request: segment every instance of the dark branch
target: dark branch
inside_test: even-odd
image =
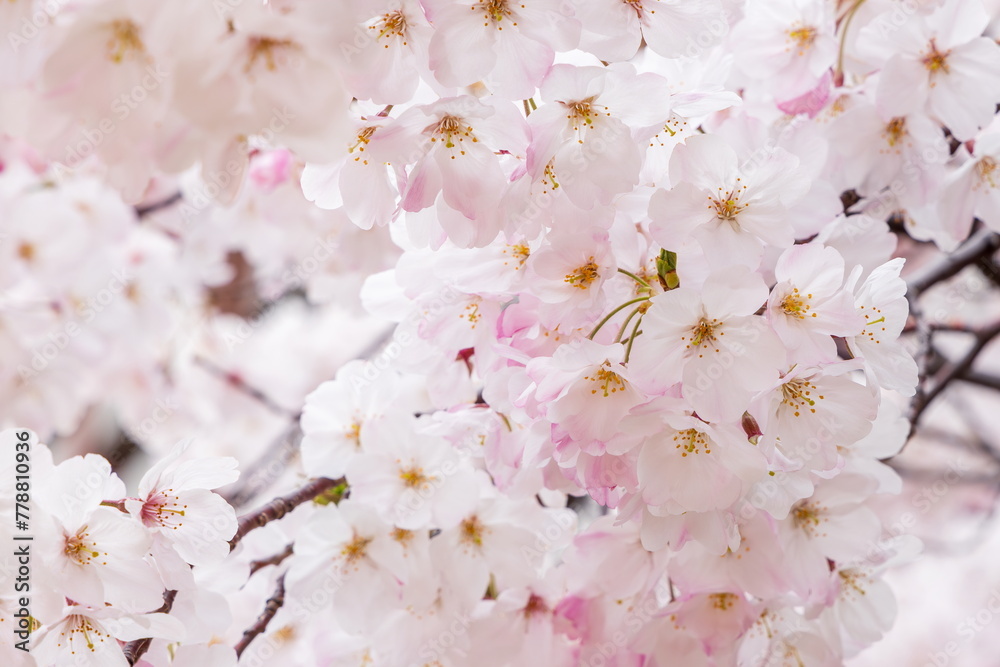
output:
[[[981,258],[990,258],[1000,247],[1000,234],[984,229],[976,234],[960,248],[940,262],[929,267],[913,278],[908,283],[908,293],[917,296],[934,285],[955,275],[965,267],[976,262]]]
[[[922,414],[934,400],[951,382],[964,376],[970,371],[975,360],[990,341],[1000,334],[1000,321],[976,333],[976,341],[967,353],[956,362],[944,365],[935,377],[933,386],[924,392],[919,401],[915,401],[912,408],[910,417],[911,427],[911,434]]]
[[[298,506],[319,496],[325,492],[343,483],[343,479],[316,478],[292,493],[277,498],[258,509],[239,518],[238,523],[238,530],[230,542],[231,550],[235,548],[245,535],[254,529],[261,527],[272,521],[280,519]]]
[[[181,192],[177,191],[165,199],[145,206],[135,208],[136,213],[139,218],[144,217],[152,213],[169,207],[182,200],[183,196]]]
[[[992,375],[970,370],[957,379],[962,381],[997,390],[1000,390],[1000,376]]]
[[[149,648],[152,638],[141,638],[126,643],[122,648],[125,657],[130,665],[134,665],[139,659]],[[152,613],[168,613],[172,608],[173,603],[177,594],[177,590],[168,590],[163,593],[164,602],[162,606]]]
[[[235,647],[234,647],[238,659],[252,641],[259,635],[265,631],[270,622],[284,603],[285,592],[284,585],[284,573],[278,578],[276,588],[274,594],[268,599],[262,612],[252,626],[245,631],[242,637]]]

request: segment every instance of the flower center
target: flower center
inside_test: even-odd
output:
[[[577,131],[583,128],[593,127],[594,121],[599,115],[594,102],[597,96],[593,96],[586,99],[567,103],[563,103],[570,113],[566,116],[573,124],[572,130]]]
[[[503,19],[512,17],[512,12],[508,5],[507,0],[481,0],[478,5],[483,14],[485,21],[483,26],[488,26],[490,21],[494,22],[499,30],[503,29],[500,24]],[[477,5],[474,5],[470,8],[475,11]],[[516,22],[512,21],[512,25],[517,26]]]
[[[704,433],[692,428],[677,433],[672,437],[675,443],[675,449],[681,450],[681,457],[687,457],[688,454],[700,454],[703,449],[705,454],[710,454],[711,452],[709,440]]]
[[[580,289],[587,289],[599,276],[599,266],[594,261],[592,255],[585,264],[577,268],[565,276],[563,281]]]
[[[882,133],[882,135],[885,139],[890,147],[895,147],[907,133],[905,117],[895,117],[886,126]]]
[[[737,218],[739,214],[747,208],[749,204],[741,203],[740,200],[747,190],[747,186],[739,184],[736,188],[724,193],[721,187],[718,188],[718,193],[716,197],[708,197],[711,202],[708,208],[715,211],[716,216],[721,220],[727,221],[736,226],[738,221]],[[738,178],[737,181],[742,180]]]
[[[83,526],[75,535],[67,537],[65,542],[64,553],[73,560],[82,565],[89,565],[93,559],[97,558],[102,554],[97,549],[96,543],[91,539],[87,530],[87,526]]]
[[[799,51],[799,55],[803,55],[805,51],[810,48],[817,38],[817,29],[811,26],[798,26],[788,32],[789,38],[795,42]]]
[[[530,247],[524,244],[516,244],[514,245],[507,245],[506,247],[502,252],[504,255],[509,254],[516,260],[517,264],[514,268],[518,271],[530,255]],[[504,265],[509,264],[505,260]]]
[[[922,62],[927,70],[933,75],[939,71],[948,74],[950,69],[947,63],[947,58],[950,51],[941,52],[937,49],[935,41],[931,40],[929,46],[929,52],[923,57]]]
[[[87,649],[92,652],[95,652],[96,646],[95,642],[104,643],[106,639],[111,639],[111,635],[104,632],[93,624],[91,622],[89,618],[79,615],[72,615],[67,620],[68,637],[65,639],[71,646],[75,646],[75,641],[82,637]]]
[[[472,127],[464,124],[464,119],[450,115],[445,115],[433,128],[433,134],[441,136],[446,148],[454,148],[456,144],[454,143],[456,135],[459,143],[463,142],[465,137],[469,137],[474,143],[479,140],[472,135]],[[430,141],[435,142],[439,139],[435,136],[432,136]],[[460,154],[466,154],[463,149]]]
[[[817,389],[815,385],[808,381],[803,379],[794,379],[782,385],[781,389],[782,393],[782,399],[781,404],[785,405],[794,410],[794,416],[800,416],[800,410],[808,406],[811,413],[815,413],[816,399],[812,399],[812,390]],[[818,395],[819,400],[826,398],[822,395]]]
[[[31,262],[36,254],[35,246],[27,242],[21,242],[18,247],[17,253],[20,258],[27,262]]]
[[[405,487],[410,488],[415,488],[423,486],[428,482],[429,478],[425,475],[422,467],[412,466],[411,467],[400,471],[399,477],[404,483]]]
[[[393,12],[384,14],[380,21],[368,28],[372,30],[378,29],[379,33],[375,40],[379,40],[385,36],[394,37],[399,37],[403,39],[402,45],[407,45],[405,34],[407,27],[407,23],[405,15],[398,10]],[[389,48],[389,44],[385,43],[384,48]]]
[[[369,162],[359,153],[364,153],[366,149],[365,147],[370,141],[377,128],[374,126],[364,127],[357,135],[355,143],[349,146],[348,153],[353,153],[356,149],[359,154],[354,159],[355,162],[362,161],[366,166]]]
[[[488,530],[480,521],[478,516],[473,516],[464,520],[460,525],[460,541],[464,543],[481,547],[483,543],[483,536]]]
[[[249,43],[249,57],[244,69],[245,72],[250,72],[259,58],[263,60],[268,71],[276,71],[278,63],[277,58],[281,52],[297,48],[297,46],[293,41],[285,39],[280,40],[267,37],[251,37]]]
[[[602,391],[602,396],[607,397],[619,391],[624,391],[626,384],[624,378],[610,369],[611,364],[609,360],[605,360],[593,375],[585,376],[583,379],[598,383],[598,388],[592,389],[590,394],[597,394],[599,390]]]
[[[187,505],[179,502],[179,497],[171,494],[174,489],[166,489],[151,496],[144,502],[140,514],[143,524],[149,527],[167,527],[175,530],[184,524],[181,518],[185,516]]]
[[[975,170],[979,180],[977,185],[982,184],[992,189],[1000,188],[1000,179],[997,178],[1000,176],[1000,170],[997,160],[990,156],[985,156],[978,161],[975,166]]]
[[[713,593],[708,596],[712,603],[712,605],[715,609],[724,610],[730,609],[738,601],[738,596],[732,593]]]
[[[716,341],[716,330],[721,324],[718,319],[713,318],[710,322],[703,317],[691,330],[691,339],[685,348],[696,347],[700,347],[704,341]],[[686,340],[688,337],[682,337],[681,340]]]
[[[812,293],[808,294],[803,297],[798,288],[793,288],[792,292],[784,297],[780,305],[785,315],[791,317],[799,319],[805,319],[811,308],[808,302],[813,298]],[[817,317],[816,313],[811,313],[811,317]]]
[[[145,51],[140,35],[140,28],[130,20],[117,20],[112,22],[110,26],[112,34],[107,43],[107,56],[113,63],[121,63],[128,56],[133,54],[140,55]]]
[[[810,537],[815,537],[818,533],[818,529],[823,520],[820,510],[809,503],[804,503],[792,510],[792,516],[795,527],[803,531]]]
[[[351,541],[344,546],[341,551],[341,555],[344,556],[348,564],[352,564],[365,557],[367,548],[372,539],[355,534]]]

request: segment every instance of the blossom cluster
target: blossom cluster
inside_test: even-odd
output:
[[[29,655],[0,638],[4,665],[284,665],[686,667],[834,667],[880,639],[893,623],[895,600],[880,575],[920,547],[884,528],[871,500],[900,490],[900,477],[882,461],[899,452],[911,428],[901,408],[918,384],[919,368],[900,338],[909,314],[897,233],[953,250],[980,224],[1000,232],[1000,56],[996,19],[979,0],[407,0],[155,2],[104,0],[65,5],[17,0],[0,8],[10,52],[0,61],[0,259],[0,326],[2,426],[29,426],[51,443],[113,419],[157,462],[130,495],[106,458],[90,453],[57,463],[41,444],[35,471],[39,563]],[[302,502],[281,501],[242,521],[266,496],[219,495],[292,424],[294,450],[261,486],[271,494],[322,485]],[[379,347],[363,352],[385,321],[393,324]],[[10,620],[13,601],[0,589],[0,620]],[[245,286],[266,308],[240,302]]]

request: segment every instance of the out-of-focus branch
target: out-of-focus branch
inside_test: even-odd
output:
[[[177,191],[161,201],[152,203],[144,206],[139,206],[135,207],[136,215],[140,218],[144,217],[159,210],[166,209],[182,200],[183,196],[181,192]]]
[[[1000,376],[988,374],[970,370],[957,379],[970,383],[997,390],[1000,390]]]
[[[932,286],[955,275],[965,267],[976,262],[981,258],[990,258],[1000,247],[1000,234],[984,229],[977,233],[955,252],[923,270],[919,274],[908,281],[908,295],[918,296]]]
[[[234,648],[238,659],[252,641],[259,635],[265,631],[270,622],[284,603],[285,594],[284,581],[284,573],[278,578],[276,588],[272,596],[268,599],[262,612],[252,626],[246,630],[241,638]]]
[[[964,376],[970,371],[975,360],[985,347],[1000,334],[1000,321],[990,326],[977,332],[975,342],[971,348],[956,362],[944,365],[934,377],[933,386],[923,391],[919,391],[911,406],[910,420],[911,426],[911,434],[921,416],[934,400],[951,382]]]
[[[297,413],[279,404],[260,390],[246,382],[242,377],[235,373],[228,372],[202,356],[194,356],[193,363],[228,384],[258,401],[272,411],[279,415],[298,419]]]

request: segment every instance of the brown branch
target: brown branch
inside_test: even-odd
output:
[[[976,333],[976,342],[963,357],[956,362],[946,365],[935,375],[933,387],[923,392],[920,400],[913,403],[910,416],[911,428],[911,436],[920,417],[934,400],[951,382],[964,376],[971,370],[976,358],[989,343],[1000,334],[1000,321]]]
[[[278,578],[276,588],[274,593],[267,601],[263,610],[253,625],[244,632],[242,637],[234,648],[238,659],[252,641],[259,635],[264,632],[270,622],[284,603],[285,592],[284,585],[284,573]]]
[[[1000,390],[1000,376],[988,374],[970,370],[957,379],[962,381],[997,390]]]
[[[134,665],[139,659],[148,649],[153,638],[142,638],[127,642],[122,648],[125,657],[130,665]],[[177,590],[166,590],[163,595],[164,601],[163,605],[151,613],[169,613],[177,594]]]
[[[254,529],[262,527],[271,521],[278,520],[300,505],[343,483],[344,479],[317,478],[289,494],[277,498],[258,509],[239,518],[237,532],[230,541],[231,550],[235,548],[244,536]]]
[[[961,247],[938,263],[929,267],[908,281],[908,293],[916,297],[934,285],[955,275],[965,267],[976,262],[982,257],[991,257],[1000,247],[1000,234],[984,229],[977,233]]]
[[[181,192],[177,191],[166,198],[157,202],[142,206],[137,206],[135,210],[137,217],[141,218],[159,210],[167,208],[181,201],[184,198]]]
[[[270,565],[277,565],[293,554],[293,544],[289,543],[282,551],[267,558],[255,560],[250,563],[250,577],[259,570]]]

